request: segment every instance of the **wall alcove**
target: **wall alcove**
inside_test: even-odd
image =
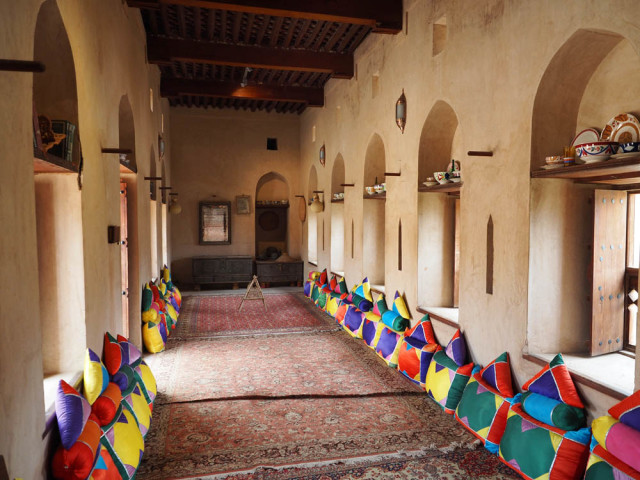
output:
[[[378,198],[374,195],[369,196],[365,195],[363,210],[363,224],[365,228],[363,235],[363,273],[369,280],[373,288],[384,291],[385,277],[385,202],[383,198]],[[369,142],[366,150],[363,177],[363,185],[371,186],[385,181],[384,175],[386,166],[385,147],[380,135],[374,133]]]
[[[76,371],[83,361],[86,342],[83,236],[82,211],[82,194],[78,186],[79,141],[75,141],[68,156],[62,146],[66,140],[56,145],[60,152],[55,160],[48,154],[43,154],[40,141],[36,138],[34,142],[34,161],[35,213],[38,250],[40,320],[42,329],[43,368],[45,377]],[[75,140],[79,130],[75,64],[70,44],[56,0],[46,0],[41,6],[37,17],[34,38],[34,60],[47,64],[46,71],[33,76],[33,110],[49,119],[69,122],[76,127]],[[24,105],[31,111],[32,105]]]
[[[319,214],[308,208],[307,211],[307,255],[308,261],[317,265],[318,261],[318,220]],[[315,166],[312,166],[309,173],[307,192],[307,201],[310,202],[314,195],[313,191],[318,190],[318,185],[317,172]]]
[[[342,155],[338,154],[333,164],[331,186],[331,271],[344,275],[344,256],[345,242],[344,219],[344,212],[345,208],[343,199],[334,199],[334,194],[344,194],[344,187],[341,185],[345,183],[345,164]]]
[[[442,193],[419,193],[418,199],[418,301],[421,308],[438,307],[452,308],[458,306],[458,281],[459,235],[456,235],[459,213],[459,196]],[[457,115],[451,106],[440,99],[434,104],[423,125],[420,140],[418,158],[419,183],[433,175],[433,171],[445,171],[449,168],[452,157],[460,158],[461,150]]]
[[[272,259],[268,257],[275,249],[281,253],[288,252],[288,239],[289,187],[287,181],[280,173],[270,172],[261,177],[257,183],[255,196],[256,200],[255,217],[255,250],[257,258]]]
[[[135,342],[140,343],[141,335],[136,327],[138,323],[137,308],[140,302],[138,289],[132,286],[139,285],[139,274],[137,266],[139,261],[137,197],[137,168],[135,156],[135,129],[132,109],[127,95],[122,95],[119,106],[119,149],[129,149],[133,152],[127,155],[126,161],[121,160],[120,173],[121,241],[121,283],[123,295],[122,304],[123,328],[123,334]]]
[[[594,225],[594,199],[596,188],[608,189],[612,187],[569,180],[531,178],[528,332],[529,351],[533,353],[573,352],[587,353],[591,350],[592,306],[597,304],[599,295],[593,295],[594,284],[598,281],[596,269],[591,266],[597,235],[597,221]],[[570,36],[552,58],[543,75],[537,91],[533,109],[530,165],[533,172],[543,166],[545,156],[562,154],[563,147],[570,145],[576,133],[591,127],[601,130],[610,119],[620,113],[640,113],[640,57],[629,40],[613,32],[580,29]],[[620,316],[624,315],[624,294],[612,300],[619,303]],[[616,248],[624,255],[625,238]],[[620,282],[625,272],[622,267]]]

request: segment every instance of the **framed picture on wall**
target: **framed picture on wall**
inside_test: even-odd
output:
[[[231,244],[231,202],[200,202],[199,207],[199,244]]]
[[[241,196],[236,196],[236,208],[237,214],[250,214],[250,196],[246,195],[239,195]]]

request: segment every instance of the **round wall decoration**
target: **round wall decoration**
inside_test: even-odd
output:
[[[269,210],[261,213],[258,219],[258,223],[262,229],[262,230],[267,231],[271,231],[276,230],[279,226],[280,220],[277,214]]]
[[[304,222],[306,218],[306,202],[304,197],[299,197],[298,200],[298,215],[301,222]]]

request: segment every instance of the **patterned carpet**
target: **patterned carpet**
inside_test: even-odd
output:
[[[151,428],[145,440],[145,452],[136,478],[142,480],[193,478],[243,480],[268,479],[406,479],[421,478],[464,479],[519,478],[481,447],[475,439],[416,386],[386,364],[361,342],[342,332],[325,332],[322,326],[335,325],[333,320],[313,306],[315,324],[293,317],[268,320],[266,329],[248,311],[238,320],[244,322],[243,335],[232,337],[232,323],[227,315],[217,326],[218,316],[210,312],[208,319],[197,327],[203,308],[187,296],[180,318],[184,336],[180,339],[171,337],[166,351],[147,358],[158,382],[158,396],[155,403]],[[212,308],[208,297],[200,297],[209,313]],[[204,330],[217,333],[201,338]],[[300,326],[309,328],[308,333],[299,333]],[[289,305],[300,303],[296,297]]]
[[[243,302],[242,311],[238,312],[244,293],[237,295],[213,296],[193,296],[185,297],[178,325],[171,338],[179,339],[201,337],[250,335],[264,333],[281,333],[337,330],[335,322],[311,303],[303,293],[281,294],[265,294],[266,312],[261,300],[247,300]]]

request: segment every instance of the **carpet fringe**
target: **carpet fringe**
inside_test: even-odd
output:
[[[192,479],[205,480],[221,480],[234,475],[252,475],[266,474],[271,471],[279,471],[291,468],[309,469],[329,466],[334,465],[344,465],[346,466],[357,465],[362,462],[381,462],[395,460],[403,460],[437,454],[448,454],[458,450],[475,450],[483,444],[480,440],[476,439],[471,442],[454,442],[450,445],[443,447],[438,447],[434,444],[429,445],[417,450],[400,450],[394,453],[388,453],[366,456],[355,457],[297,464],[279,465],[260,465],[248,470],[220,473],[206,476],[188,477]]]

